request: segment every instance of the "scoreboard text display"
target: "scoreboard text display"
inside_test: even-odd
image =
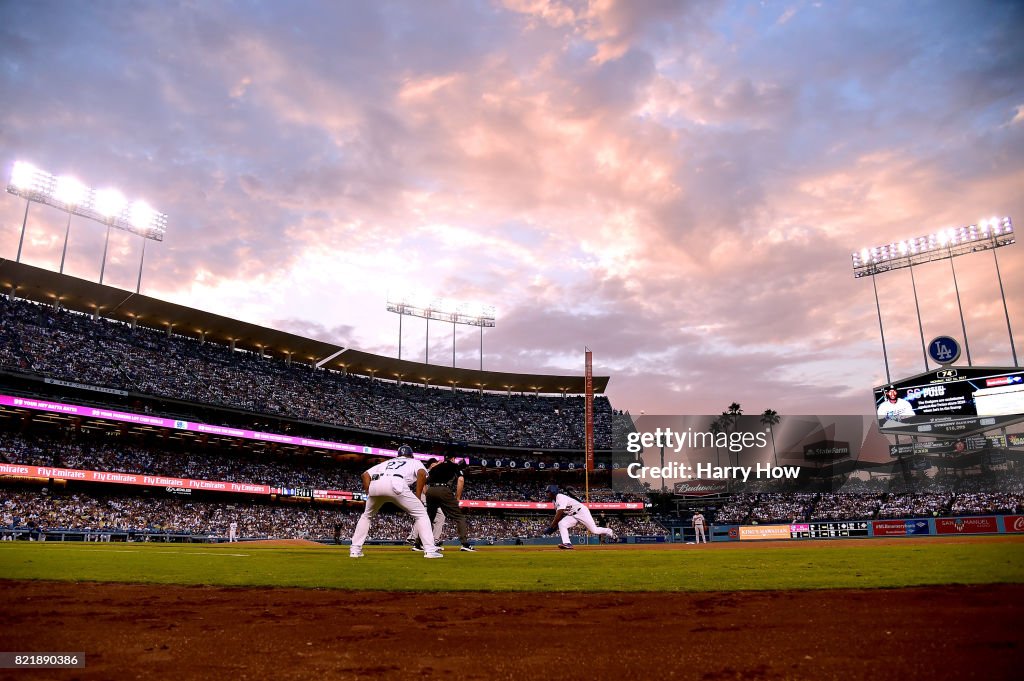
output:
[[[836,522],[824,522],[796,523],[776,525],[747,525],[738,527],[738,540],[743,541],[752,541],[802,539],[831,539],[869,536],[869,521],[838,521]]]
[[[889,385],[874,388],[874,395],[879,428],[884,433],[946,437],[955,437],[1004,426],[1024,420],[1024,370],[1012,367],[947,367],[894,382],[895,396],[888,391]]]

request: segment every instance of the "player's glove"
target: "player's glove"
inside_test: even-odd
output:
[[[543,535],[548,535],[552,534],[556,531],[556,527],[548,526],[544,531]]]

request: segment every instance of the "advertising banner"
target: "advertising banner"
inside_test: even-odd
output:
[[[462,499],[459,503],[460,507],[469,508],[503,509],[524,510],[545,510],[550,511],[554,509],[554,504],[549,502],[506,501],[472,500]],[[640,502],[591,502],[586,505],[590,510],[642,510],[646,507]]]
[[[940,518],[936,520],[936,530],[938,534],[964,534],[987,533],[994,533],[998,531],[996,518],[991,516],[984,516],[980,517],[950,518]]]
[[[806,460],[825,460],[846,458],[851,455],[851,448],[849,442],[830,440],[824,440],[804,446],[804,455]]]
[[[8,475],[49,479],[75,480],[89,482],[120,484],[142,486],[167,487],[262,495],[276,494],[280,493],[280,489],[258,484],[200,480],[155,475],[107,472],[14,464],[0,464],[0,475]]]
[[[321,449],[383,457],[393,457],[398,455],[395,450],[291,436],[287,435],[163,418],[150,415],[95,408],[58,402],[4,395],[0,395],[0,405],[112,421],[154,426],[250,440],[274,442]],[[425,460],[437,458],[431,455],[416,453],[415,458]],[[455,461],[464,462],[467,460],[459,458]]]
[[[902,520],[884,520],[880,521],[873,521],[872,526],[874,536],[904,536],[907,534],[906,521]]]
[[[908,535],[925,535],[930,534],[930,531],[928,521],[924,519],[916,519],[914,520],[906,520],[907,532]]]
[[[718,481],[714,480],[708,481],[691,480],[689,481],[676,482],[674,486],[674,493],[685,496],[706,496],[722,494],[726,493],[728,489],[727,481],[722,480]]]
[[[1020,533],[1024,532],[1024,516],[1018,515],[1004,516],[1004,527],[1006,532],[1011,533]]]
[[[791,525],[757,525],[753,526],[739,526],[739,538],[741,541],[754,540],[766,540],[791,539]]]
[[[928,520],[924,519],[900,519],[896,520],[872,521],[872,528],[874,536],[897,536],[924,535],[929,534]]]

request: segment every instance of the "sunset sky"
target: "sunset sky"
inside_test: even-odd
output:
[[[148,202],[169,215],[166,241],[147,247],[143,294],[389,356],[397,355],[398,317],[384,310],[387,296],[414,293],[489,304],[497,309],[497,327],[485,332],[485,369],[547,373],[582,372],[584,345],[594,350],[597,373],[610,375],[611,405],[635,413],[716,414],[737,400],[747,413],[872,414],[872,387],[886,380],[871,282],[852,278],[852,251],[994,216],[1024,217],[1024,5],[1018,2],[677,2],[666,0],[504,0],[465,2],[73,2],[0,2],[0,157],[6,180],[16,159]],[[974,363],[1013,364],[991,252],[955,260]],[[909,273],[905,270],[877,277],[893,378],[924,370]],[[925,336],[962,336],[948,261],[916,268]],[[23,261],[57,270],[67,215],[35,204],[30,209]],[[67,273],[97,281],[105,232],[100,224],[73,219]],[[998,251],[1018,354],[1024,360],[1024,245]],[[141,240],[121,232],[113,235],[104,283],[134,290]],[[0,258],[15,259],[25,200],[0,194]],[[424,360],[424,321],[405,319],[403,358]],[[431,363],[451,364],[451,327],[436,323],[431,330]],[[457,334],[458,366],[477,367],[478,335],[468,327]]]

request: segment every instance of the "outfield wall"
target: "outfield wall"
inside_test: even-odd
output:
[[[1024,515],[984,515],[930,518],[843,521],[820,521],[784,524],[742,525],[712,525],[711,532],[711,541],[748,541],[838,539],[885,537],[936,536],[1014,533],[1024,533]]]

